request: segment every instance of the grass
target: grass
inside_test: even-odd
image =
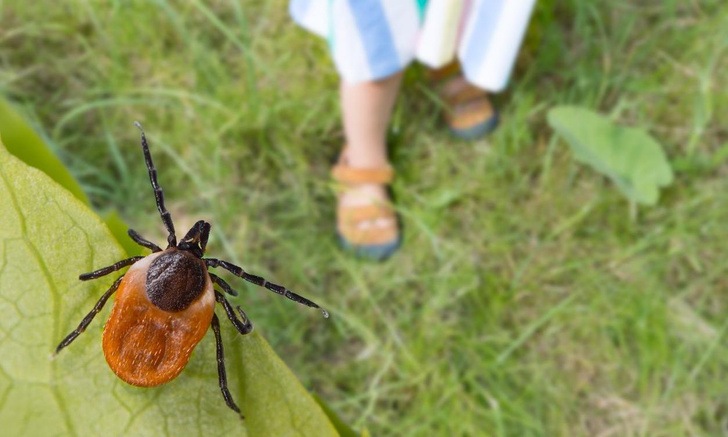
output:
[[[20,106],[77,176],[99,209],[115,208],[139,231],[162,242],[162,227],[154,210],[132,120],[140,120],[148,132],[169,204],[181,229],[201,217],[214,223],[209,255],[228,258],[321,302],[334,314],[328,322],[248,286],[240,300],[259,328],[306,385],[319,394],[354,427],[368,427],[373,435],[466,435],[663,436],[728,434],[727,352],[728,262],[727,162],[728,10],[721,0],[621,2],[539,2],[509,90],[497,98],[504,123],[489,140],[462,144],[445,134],[419,69],[407,73],[392,132],[392,156],[399,175],[394,187],[405,226],[405,246],[392,260],[381,264],[362,263],[338,251],[332,235],[333,206],[327,171],[342,141],[337,108],[337,79],[323,42],[291,24],[284,2],[111,2],[102,8],[85,2],[34,4],[5,0],[0,5],[0,90]],[[544,123],[547,109],[562,102],[594,108],[625,124],[645,127],[663,143],[677,176],[656,207],[640,209],[632,220],[626,200],[603,178],[577,163]]]

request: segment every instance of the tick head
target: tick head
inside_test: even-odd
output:
[[[200,258],[204,255],[205,250],[208,239],[211,225],[203,220],[199,220],[193,226],[181,240],[177,245],[178,249],[188,251]]]

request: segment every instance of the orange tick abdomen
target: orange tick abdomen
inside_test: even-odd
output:
[[[167,251],[151,254],[130,267],[119,286],[110,316],[105,326],[103,334],[103,350],[108,364],[117,376],[128,383],[136,386],[149,387],[163,384],[175,378],[184,368],[189,360],[191,353],[210,327],[215,301],[213,286],[209,275],[205,275],[204,290],[186,309],[174,312],[165,311],[157,307],[149,298],[147,291],[147,273],[152,262]]]

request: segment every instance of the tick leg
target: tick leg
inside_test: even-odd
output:
[[[221,267],[229,271],[235,275],[242,278],[247,281],[267,289],[296,302],[310,307],[320,309],[326,319],[329,317],[329,313],[314,302],[289,290],[283,286],[269,282],[261,277],[250,274],[246,272],[240,267],[226,261],[211,258],[204,259],[208,267]]]
[[[236,307],[240,315],[240,320],[237,316],[231,304],[227,300],[224,295],[216,290],[215,295],[216,300],[222,305],[229,319],[241,335],[245,335],[249,333],[253,330],[253,326],[249,319],[240,306]]]
[[[227,293],[233,296],[238,296],[238,292],[231,287],[228,283],[218,276],[208,272],[210,276],[213,283],[220,285],[221,288]]]
[[[168,232],[168,236],[167,240],[170,247],[176,247],[176,238],[174,226],[172,220],[171,215],[164,205],[164,196],[163,191],[157,180],[157,172],[152,159],[144,132],[140,123],[135,122],[135,126],[141,131],[141,143],[144,156],[149,175],[150,181],[154,191],[156,204],[162,220]]]
[[[110,266],[102,268],[92,272],[79,275],[79,279],[84,281],[98,278],[104,276],[127,266],[131,265],[144,258],[144,256],[135,256],[118,262]]]
[[[222,340],[220,330],[219,318],[213,312],[213,317],[211,322],[211,326],[215,335],[216,343],[217,363],[218,367],[219,385],[224,399],[228,407],[236,412],[240,415],[241,419],[244,418],[239,408],[234,401],[228,389],[227,383],[227,379],[224,361],[224,353]]]
[[[123,275],[117,279],[98,301],[94,307],[84,318],[76,329],[60,342],[55,351],[56,354],[76,339],[80,334],[84,332],[93,319],[103,307],[109,298],[118,288],[123,276]]]
[[[140,245],[153,251],[154,252],[159,252],[163,250],[160,247],[142,237],[142,236],[132,229],[128,229],[128,234],[133,241]]]

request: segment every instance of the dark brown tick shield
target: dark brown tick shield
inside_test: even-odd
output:
[[[96,279],[131,265],[126,273],[117,279],[75,329],[56,347],[56,354],[68,345],[84,331],[112,294],[117,293],[112,310],[104,329],[102,345],[107,363],[119,378],[132,385],[146,387],[161,385],[177,377],[189,361],[192,352],[211,326],[215,335],[219,384],[226,406],[241,414],[228,389],[219,321],[214,311],[216,302],[221,304],[228,318],[241,335],[252,331],[252,324],[240,307],[233,308],[224,294],[237,296],[237,292],[224,280],[209,272],[209,268],[220,267],[241,278],[304,305],[320,309],[326,318],[329,314],[313,302],[281,286],[246,272],[242,268],[223,260],[203,257],[210,231],[210,224],[199,220],[178,243],[170,213],[165,209],[163,192],[157,181],[157,175],[143,130],[139,124],[135,123],[141,132],[141,145],[159,213],[168,232],[167,248],[163,250],[131,229],[127,233],[138,244],[153,251],[150,255],[129,258],[92,272],[80,275],[81,280]],[[215,289],[216,284],[222,291]]]

